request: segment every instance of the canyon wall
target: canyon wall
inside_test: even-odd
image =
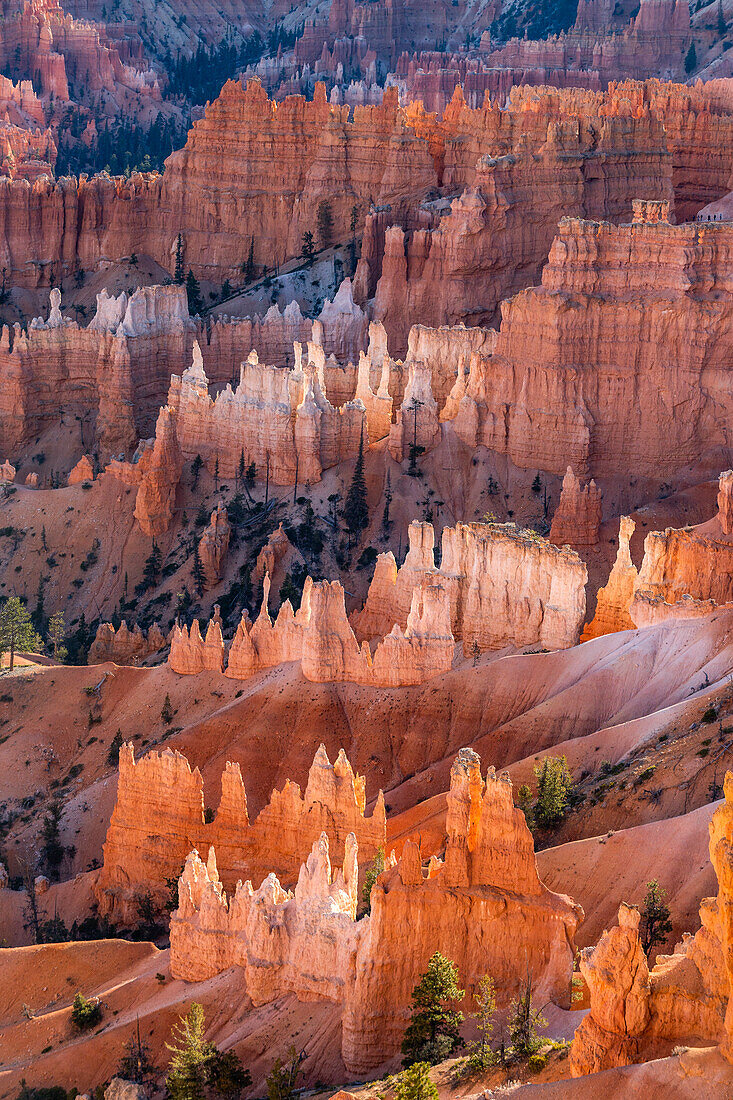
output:
[[[220,872],[227,889],[233,890],[238,878],[260,880],[272,870],[286,883],[295,881],[299,868],[323,830],[327,829],[334,858],[345,859],[349,833],[358,838],[361,861],[369,862],[385,843],[385,806],[380,792],[371,816],[365,814],[365,780],[354,773],[342,749],[332,765],[323,746],[317,750],[304,792],[288,779],[282,791],[275,791],[256,819],[250,823],[244,786],[238,764],[228,762],[222,775],[221,800],[212,821],[205,820],[202,775],[181,754],[167,750],[149,753],[136,762],[131,743],[120,749],[117,799],[104,844],[104,863],[95,889],[101,915],[126,925],[136,923],[138,898],[148,891],[158,903],[168,896],[167,880],[179,876],[190,849],[216,847]]]
[[[733,442],[728,419],[727,364],[730,353],[731,311],[728,289],[733,230],[726,223],[670,225],[666,202],[636,202],[632,223],[618,226],[563,217],[539,285],[502,303],[502,320],[492,354],[472,355],[468,379],[458,378],[451,404],[458,409],[451,424],[458,435],[469,447],[483,445],[506,455],[521,468],[539,468],[562,476],[570,462],[577,477],[627,477],[630,468],[636,476],[658,479],[660,469],[668,476],[685,466],[702,462],[719,465]],[[685,408],[685,416],[669,417],[672,408]]]
[[[715,1043],[728,1061],[733,1061],[733,942],[730,929],[733,884],[729,875],[733,853],[733,773],[727,772],[724,785],[725,801],[715,812],[710,823],[710,857],[718,879],[718,897],[703,899],[700,908],[701,927],[694,936],[687,932],[671,956],[659,956],[651,972],[639,939],[640,914],[636,907],[621,905],[618,925],[603,934],[597,946],[581,952],[580,968],[590,990],[590,1011],[577,1029],[571,1050],[572,1075],[579,1076],[660,1056],[678,1042],[707,1045]]]
[[[462,641],[464,654],[511,645],[539,644],[551,649],[576,645],[585,612],[586,567],[574,551],[556,548],[534,532],[523,531],[512,524],[461,524],[443,529],[441,567],[436,570],[434,556],[434,531],[430,524],[414,522],[409,527],[409,549],[404,563],[398,571],[391,551],[378,557],[364,608],[353,617],[357,636],[366,638],[385,633],[393,622],[401,626],[405,621],[414,587],[428,582],[437,583],[446,590],[450,604],[451,631],[456,639]]]
[[[218,876],[214,850],[206,864],[192,851],[179,884],[179,907],[171,919],[171,972],[188,981],[206,979],[234,965],[241,967],[243,988],[257,1006],[290,991],[303,1000],[324,999],[343,1004],[342,1057],[350,1072],[362,1073],[383,1063],[397,1053],[409,1016],[411,993],[434,951],[440,951],[457,963],[460,983],[471,997],[485,971],[493,975],[502,1006],[515,995],[529,965],[540,997],[569,1006],[574,934],[583,912],[566,897],[549,892],[538,879],[532,839],[521,811],[513,807],[511,782],[490,768],[484,782],[477,754],[464,748],[453,765],[448,799],[446,860],[433,859],[426,879],[418,845],[408,840],[399,864],[392,857],[371,891],[371,914],[355,923],[357,839],[352,835],[346,839],[343,871],[332,872],[327,828],[301,869],[294,894],[287,893],[271,873],[256,892],[248,881],[227,898]]]

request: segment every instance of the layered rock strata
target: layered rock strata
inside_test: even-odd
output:
[[[327,829],[334,859],[345,860],[351,835],[359,839],[360,860],[366,863],[385,845],[386,826],[384,802],[380,791],[371,815],[365,814],[365,779],[354,773],[342,749],[332,765],[322,745],[316,753],[304,792],[288,779],[282,791],[275,790],[257,817],[250,823],[246,794],[238,764],[228,762],[222,776],[221,799],[213,821],[204,820],[203,782],[199,769],[192,769],[184,756],[170,750],[149,753],[136,762],[132,744],[125,744],[120,751],[117,799],[104,844],[104,863],[95,889],[101,914],[124,924],[135,923],[137,898],[148,891],[158,900],[165,899],[167,879],[178,877],[192,847],[204,851],[215,845],[220,873],[226,888],[232,890],[239,878],[259,881],[271,871],[287,884],[295,882],[299,868],[323,830]]]
[[[224,564],[229,546],[231,534],[231,527],[224,504],[220,501],[215,510],[211,513],[210,522],[199,542],[199,553],[204,573],[207,588],[212,588],[221,580],[224,570]]]
[[[415,585],[436,583],[446,590],[450,605],[450,625],[454,637],[463,642],[464,653],[513,645],[539,644],[551,649],[564,648],[577,643],[585,610],[586,567],[574,550],[556,548],[533,532],[519,530],[514,524],[462,524],[442,530],[441,567],[436,570],[434,555],[434,531],[430,524],[414,522],[409,526],[409,549],[404,563],[398,571],[391,551],[378,557],[363,611],[354,616],[354,627],[361,638],[385,633],[391,623],[404,623]]]
[[[651,972],[639,940],[639,911],[623,904],[619,911],[619,926],[605,932],[597,946],[582,951],[580,967],[590,991],[590,1010],[575,1034],[571,1052],[572,1073],[578,1076],[653,1058],[676,1042],[718,1044],[725,1059],[733,1062],[733,946],[730,917],[733,904],[733,882],[730,871],[733,858],[733,773],[727,772],[724,787],[725,801],[715,812],[710,823],[710,857],[718,879],[718,897],[703,899],[700,908],[701,927],[694,936],[687,932],[671,956],[659,956]]]
[[[335,408],[326,397],[323,370],[311,361],[303,364],[300,344],[296,344],[296,365],[290,370],[261,364],[255,351],[241,367],[239,384],[234,391],[229,384],[212,400],[200,350],[195,342],[192,366],[179,377],[172,377],[167,401],[177,412],[178,437],[184,457],[191,460],[199,453],[212,472],[217,462],[222,477],[235,477],[243,454],[247,467],[254,461],[258,475],[279,485],[310,484],[319,481],[324,469],[356,456],[362,437],[367,444],[370,438],[367,408],[359,397]],[[324,349],[311,343],[307,353],[321,359]]]
[[[171,969],[174,976],[201,981],[233,965],[241,967],[244,988],[255,1004],[267,1003],[287,991],[303,1000],[324,999],[343,1004],[342,1057],[350,1072],[364,1072],[388,1060],[398,1050],[408,1018],[412,990],[436,949],[456,962],[461,983],[471,995],[485,971],[494,974],[499,999],[503,1005],[514,995],[529,965],[540,996],[568,1006],[575,931],[583,912],[566,897],[549,892],[538,879],[532,839],[522,813],[513,807],[511,782],[490,768],[485,781],[481,778],[479,757],[464,748],[453,766],[446,824],[447,838],[445,861],[434,860],[426,879],[418,845],[408,840],[399,864],[390,860],[371,892],[371,915],[355,923],[356,839],[347,837],[344,873],[331,872],[327,835],[320,838],[302,870],[293,896],[270,874],[256,893],[247,881],[228,900],[219,881],[213,852],[206,865],[192,852],[179,883],[179,907],[171,919]]]
[[[130,463],[115,459],[106,467],[105,474],[128,485],[138,486],[134,512],[135,518],[144,534],[155,537],[167,531],[174,512],[176,491],[182,473],[183,461],[177,437],[175,412],[169,405],[160,409],[154,438],[141,442]]]
[[[631,468],[637,477],[658,479],[660,469],[670,476],[687,465],[716,461],[732,445],[726,377],[732,329],[728,266],[733,244],[733,228],[724,223],[671,225],[664,202],[637,202],[631,224],[614,225],[563,217],[539,285],[502,303],[502,320],[491,354],[472,355],[468,378],[456,381],[454,431],[470,448],[482,445],[508,456],[517,466],[564,474],[569,462],[578,477],[627,477]],[[686,415],[670,419],[668,409],[684,406]]]
[[[593,620],[585,626],[582,637],[583,641],[620,630],[633,629],[635,625],[629,614],[629,608],[638,580],[638,571],[631,558],[630,549],[630,540],[636,525],[630,517],[622,516],[620,520],[618,548],[616,558],[606,585],[600,588],[597,594],[596,611]]]

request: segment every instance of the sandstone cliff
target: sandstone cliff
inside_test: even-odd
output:
[[[554,514],[548,538],[551,543],[558,546],[569,545],[583,556],[597,548],[602,514],[602,493],[593,480],[583,487],[575,476],[572,467],[568,466],[563,482],[560,500]]]
[[[658,478],[661,469],[670,476],[687,465],[716,460],[731,445],[724,366],[730,337],[730,311],[727,293],[727,257],[733,245],[733,232],[728,225],[669,224],[665,203],[635,202],[633,222],[621,226],[563,217],[539,285],[502,303],[502,320],[492,353],[471,356],[469,376],[452,423],[457,435],[471,447],[483,445],[508,456],[517,466],[564,474],[569,462],[578,477],[625,477],[631,467],[637,477]],[[686,416],[669,419],[667,409],[684,404]]]
[[[103,623],[99,625],[95,638],[89,649],[88,661],[89,665],[110,661],[120,664],[131,664],[162,649],[166,644],[166,639],[159,626],[154,623],[146,633],[136,624],[131,631],[124,620],[116,631],[112,623]]]
[[[164,406],[159,412],[154,439],[142,441],[130,463],[114,459],[107,467],[104,474],[138,487],[135,506],[135,518],[144,534],[155,537],[166,531],[169,525],[174,511],[176,490],[182,472],[183,460],[178,443],[175,410],[169,406]]]

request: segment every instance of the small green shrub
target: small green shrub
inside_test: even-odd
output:
[[[95,999],[87,999],[81,992],[77,992],[74,998],[71,1015],[72,1024],[79,1030],[87,1030],[96,1025],[102,1018],[102,1011],[100,1003]]]

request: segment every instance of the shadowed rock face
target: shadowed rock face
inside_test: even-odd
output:
[[[513,807],[511,781],[490,769],[485,781],[481,777],[479,756],[465,748],[453,765],[448,803],[446,861],[433,859],[425,879],[418,845],[407,841],[399,864],[391,857],[371,893],[371,915],[355,924],[356,840],[353,833],[345,839],[343,872],[332,872],[326,832],[317,842],[301,870],[294,894],[286,893],[271,873],[256,892],[248,881],[227,900],[219,879],[212,848],[207,865],[192,851],[179,884],[179,906],[171,921],[171,967],[173,975],[188,980],[203,980],[235,964],[242,968],[244,988],[256,1004],[268,1003],[286,991],[302,999],[329,999],[344,1005],[342,1055],[347,1068],[359,1073],[390,1059],[399,1047],[407,1020],[411,993],[436,949],[457,962],[460,980],[470,995],[484,972],[494,975],[502,1004],[515,994],[521,976],[529,965],[541,995],[568,1005],[573,954],[573,935],[583,912],[566,897],[549,892],[538,879],[532,839],[521,811]]]

